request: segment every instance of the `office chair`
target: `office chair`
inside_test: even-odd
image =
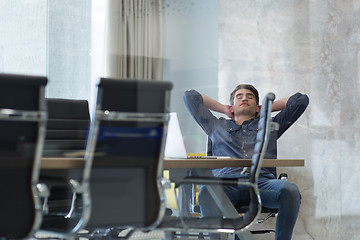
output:
[[[225,217],[221,216],[214,218],[192,218],[188,214],[180,215],[180,217],[165,217],[163,221],[158,228],[165,230],[167,239],[172,239],[176,237],[178,232],[200,232],[217,233],[222,232],[239,234],[244,229],[248,227],[255,222],[261,212],[261,202],[257,183],[262,163],[267,147],[269,134],[272,126],[277,124],[271,122],[271,107],[272,103],[275,98],[274,94],[270,93],[265,96],[261,110],[257,136],[249,175],[249,179],[243,179],[220,178],[212,177],[210,169],[207,173],[196,176],[189,176],[176,184],[198,184],[205,185],[208,190],[214,198],[215,202],[218,202],[219,207],[223,209]],[[248,186],[250,198],[249,205],[246,211],[240,216],[234,207],[221,189],[221,185],[241,185]],[[199,169],[197,173],[205,171]]]
[[[46,101],[47,105],[48,117],[43,154],[43,157],[57,157],[62,158],[71,155],[84,154],[87,140],[90,123],[89,105],[87,100],[77,99],[47,98]],[[77,179],[81,178],[81,172],[77,177],[72,170],[66,169],[56,170],[41,170],[40,175],[41,181],[46,183],[51,193],[48,200],[48,207],[46,215],[63,215],[69,217],[75,210],[75,204],[81,202],[78,195],[74,192],[70,180],[75,178]]]
[[[47,208],[43,210],[44,220],[41,227],[41,231],[60,238],[73,236],[84,224],[84,219],[89,213],[89,202],[86,183],[83,179],[85,168],[75,169],[50,169],[42,170],[40,174],[40,178],[42,182],[46,183],[50,190],[50,195],[47,201]],[[47,98],[48,119],[43,157],[56,157],[60,158],[81,154],[80,158],[84,156],[90,123],[90,118],[88,102],[84,100],[67,99]],[[47,235],[43,233],[40,238]]]
[[[95,117],[94,115],[90,130],[91,140],[87,145],[88,160],[92,161],[92,167],[89,179],[91,190],[92,212],[86,227],[87,233],[77,235],[85,238],[116,237],[124,229],[133,229],[128,233],[131,234],[134,229],[146,231],[154,228],[160,222],[165,211],[163,195],[161,189],[163,155],[166,136],[169,108],[170,91],[173,85],[168,82],[162,82],[135,80],[123,80],[103,78],[99,82]]]
[[[199,189],[197,184],[191,184],[191,186],[187,186],[187,188],[184,188],[187,193],[187,195],[191,197],[189,202],[188,205],[190,209],[190,212],[194,214],[200,214],[200,206],[198,205],[197,198]],[[262,207],[261,212],[265,216],[261,218],[260,217],[257,219],[257,223],[263,223],[269,219],[275,217],[276,217],[277,213],[278,213],[278,209],[273,209],[265,207]],[[207,141],[207,146],[206,155],[209,156],[213,156],[212,149],[212,143],[210,138],[208,136]],[[272,232],[276,231],[272,229],[263,229],[261,230],[251,230],[250,232],[253,234],[263,234]],[[241,205],[236,208],[239,213],[242,214],[246,212],[248,208],[249,207],[245,205]],[[280,173],[278,179],[284,180],[288,180],[288,174],[286,173]],[[191,176],[193,171],[189,170],[189,176]]]
[[[257,223],[263,223],[267,220],[276,216],[278,212],[278,209],[273,209],[265,207],[262,207],[261,212],[263,214],[265,214],[265,217],[257,219]],[[194,183],[191,187],[192,187],[191,192],[191,200],[190,205],[189,203],[192,212],[200,213],[200,206],[199,206],[196,201],[197,187]],[[276,231],[272,229],[263,229],[261,230],[251,230],[250,232],[253,234],[263,234],[272,232]],[[210,138],[208,138],[207,141],[207,156],[212,156],[212,143]],[[245,205],[241,205],[236,208],[239,213],[241,214],[247,211],[248,206]],[[287,173],[280,173],[278,178],[282,180],[286,180],[289,178],[288,177]]]
[[[192,184],[183,189],[187,191],[187,195],[191,197],[189,202],[188,205],[190,209],[190,212],[194,214],[200,214],[200,206],[198,205],[197,198],[198,193],[199,189],[198,190],[198,185],[194,184]],[[278,213],[278,209],[273,209],[265,207],[262,207],[261,211],[262,215],[266,215],[264,217],[260,217],[257,219],[257,223],[263,223],[269,219],[275,217],[276,217],[277,213]],[[212,143],[210,138],[207,138],[207,146],[206,155],[209,156],[213,156],[212,149]],[[272,229],[262,229],[260,230],[251,230],[250,232],[253,234],[263,234],[272,232],[276,231]],[[244,205],[239,205],[241,206],[237,206],[236,210],[241,214],[242,214],[246,212],[248,208],[248,206]],[[286,173],[280,173],[278,178],[282,180],[287,180],[288,178],[288,174]],[[193,171],[189,171],[189,176],[191,176]],[[200,234],[201,238],[203,234]]]
[[[3,194],[0,201],[0,210],[1,214],[0,223],[0,238],[9,239],[16,239],[32,237],[40,226],[42,220],[41,215],[41,207],[40,197],[47,195],[46,186],[38,183],[41,155],[45,133],[46,116],[45,105],[45,87],[47,83],[47,78],[43,77],[19,75],[0,74],[0,187]]]

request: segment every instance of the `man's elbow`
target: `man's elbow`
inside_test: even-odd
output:
[[[302,99],[303,102],[304,107],[305,105],[305,109],[309,104],[309,99],[308,95],[304,94],[302,95],[303,101]]]
[[[304,94],[301,94],[301,95],[297,101],[298,101],[299,105],[302,110],[302,112],[305,111],[305,110],[309,104],[309,99],[308,95]]]
[[[202,98],[200,94],[195,90],[193,89],[189,89],[191,90],[186,90],[183,94],[183,101],[186,103],[191,102],[189,101],[194,102],[200,101],[201,102],[202,102]]]
[[[183,100],[185,103],[188,102],[189,98],[191,97],[191,93],[189,92],[192,90],[186,90],[183,94]]]

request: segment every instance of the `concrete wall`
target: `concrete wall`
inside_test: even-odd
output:
[[[331,0],[306,1],[298,0],[281,1],[221,0],[219,6],[219,99],[228,102],[228,94],[239,82],[247,82],[255,85],[259,90],[262,98],[267,91],[273,91],[279,99],[299,91],[308,94],[310,98],[310,104],[304,115],[279,140],[279,158],[304,158],[306,162],[305,168],[290,168],[278,170],[288,172],[291,180],[299,185],[302,196],[302,204],[293,239],[299,240],[308,239],[325,240],[360,239],[360,191],[358,187],[358,177],[360,149],[359,144],[360,133],[358,124],[360,113],[358,106],[360,89],[360,63],[360,1],[350,0],[343,1]]]

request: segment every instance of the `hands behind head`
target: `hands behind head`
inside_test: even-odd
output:
[[[234,114],[233,107],[230,105],[225,105],[225,109],[224,114],[230,118],[234,120],[235,118],[234,119]]]

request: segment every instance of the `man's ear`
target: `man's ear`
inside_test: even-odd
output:
[[[259,118],[260,116],[261,105],[257,105],[256,116],[256,118]]]
[[[233,105],[230,105],[229,109],[232,114],[231,118],[234,120],[235,119],[234,114],[234,110]],[[230,117],[230,116],[229,115],[229,117]]]

